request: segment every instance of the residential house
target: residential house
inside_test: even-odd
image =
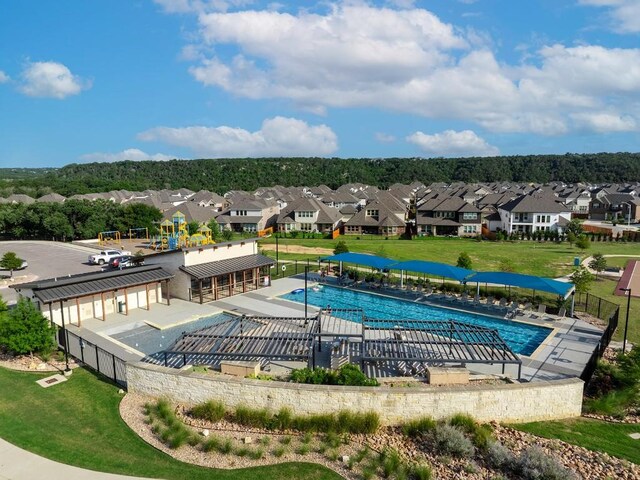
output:
[[[237,195],[233,197],[232,203],[229,208],[216,218],[221,227],[238,232],[258,232],[272,226],[275,226],[279,210],[278,204],[274,201],[265,200],[251,196],[243,196]]]
[[[515,232],[530,232],[554,230],[561,232],[571,219],[571,208],[561,203],[553,194],[545,193],[522,195],[498,207],[498,212],[501,218],[500,230],[510,233]]]
[[[287,206],[280,214],[277,219],[278,231],[284,232],[293,231],[300,231],[329,233],[340,227],[342,216],[338,209],[326,205],[322,202],[314,198],[301,198]]]
[[[351,235],[369,234],[382,235],[400,235],[404,234],[406,225],[405,226],[406,207],[396,200],[395,202],[384,202],[380,200],[373,200],[350,218],[344,225],[344,235]]]
[[[482,211],[474,205],[467,202],[462,198],[453,196],[449,197],[439,195],[422,202],[418,202],[418,206],[416,218],[416,226],[418,234],[439,236],[443,235],[464,236],[476,236],[481,233],[482,225]]]

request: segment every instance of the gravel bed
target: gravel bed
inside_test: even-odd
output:
[[[277,464],[287,462],[304,462],[321,464],[333,470],[345,478],[350,479],[358,479],[358,475],[339,460],[333,461],[312,450],[306,455],[298,455],[290,449],[281,457],[277,458],[269,453],[275,446],[279,445],[279,438],[287,435],[275,435],[264,430],[240,428],[234,429],[226,429],[230,426],[222,423],[223,430],[214,428],[214,425],[201,424],[210,431],[210,435],[215,435],[225,439],[230,438],[238,445],[242,445],[242,440],[246,437],[250,437],[254,440],[246,447],[255,448],[260,446],[259,440],[268,434],[272,438],[271,442],[265,449],[266,454],[264,458],[258,460],[254,460],[247,457],[239,457],[231,453],[226,455],[215,452],[203,452],[197,448],[185,445],[177,449],[171,449],[152,433],[150,425],[145,423],[144,404],[148,402],[153,403],[155,399],[146,398],[139,395],[128,393],[120,403],[120,415],[128,426],[150,445],[180,461],[211,468],[228,469],[243,468]],[[339,450],[341,455],[352,455],[363,446],[352,442],[348,445],[342,445]],[[195,429],[201,432],[203,428]]]
[[[48,362],[45,362],[36,356],[32,357],[28,355],[16,356],[4,353],[0,353],[0,366],[13,370],[20,371],[53,372],[62,372],[67,367],[64,361],[60,362],[52,359]],[[69,356],[69,367],[72,369],[78,367],[78,364]]]

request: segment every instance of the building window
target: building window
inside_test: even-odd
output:
[[[466,220],[473,220],[477,219],[477,213],[473,212],[464,212],[463,215],[463,219]]]
[[[477,233],[477,226],[475,225],[465,225],[464,228],[464,233]]]
[[[236,210],[235,213],[236,216],[247,216],[247,211],[245,210]]]
[[[244,231],[247,232],[256,232],[257,230],[257,225],[255,224],[245,224],[243,228]]]
[[[366,212],[366,216],[368,216],[377,217],[379,214],[379,210],[367,209]]]
[[[539,223],[550,223],[551,221],[551,216],[549,215],[537,215],[536,218],[536,222]]]
[[[300,226],[300,230],[309,232],[313,230],[313,225],[315,224],[309,223],[301,223]]]
[[[300,211],[295,213],[298,218],[313,218],[313,216],[314,212],[310,211]]]

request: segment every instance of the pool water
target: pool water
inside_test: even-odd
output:
[[[327,286],[321,286],[317,289],[309,289],[307,295],[308,304],[320,307],[325,307],[329,305],[334,309],[346,309],[361,308],[367,317],[380,320],[432,320],[436,321],[453,320],[497,330],[501,337],[516,354],[529,355],[541,344],[550,333],[552,329],[507,320],[499,318],[476,314],[377,295]],[[283,294],[281,298],[304,303],[304,292],[292,293]]]
[[[191,332],[220,323],[234,317],[233,315],[221,313],[176,326],[161,330],[155,328],[145,324],[136,328],[111,335],[111,337],[147,355],[151,355],[166,350],[178,340],[184,333]]]

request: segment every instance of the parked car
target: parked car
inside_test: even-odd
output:
[[[110,260],[108,265],[110,269],[120,269],[143,265],[144,263],[144,258],[127,255],[123,255],[121,256],[115,257]]]
[[[104,265],[105,263],[109,263],[111,259],[122,256],[131,254],[131,252],[118,250],[105,250],[92,255],[88,256],[88,263],[93,264]]]

